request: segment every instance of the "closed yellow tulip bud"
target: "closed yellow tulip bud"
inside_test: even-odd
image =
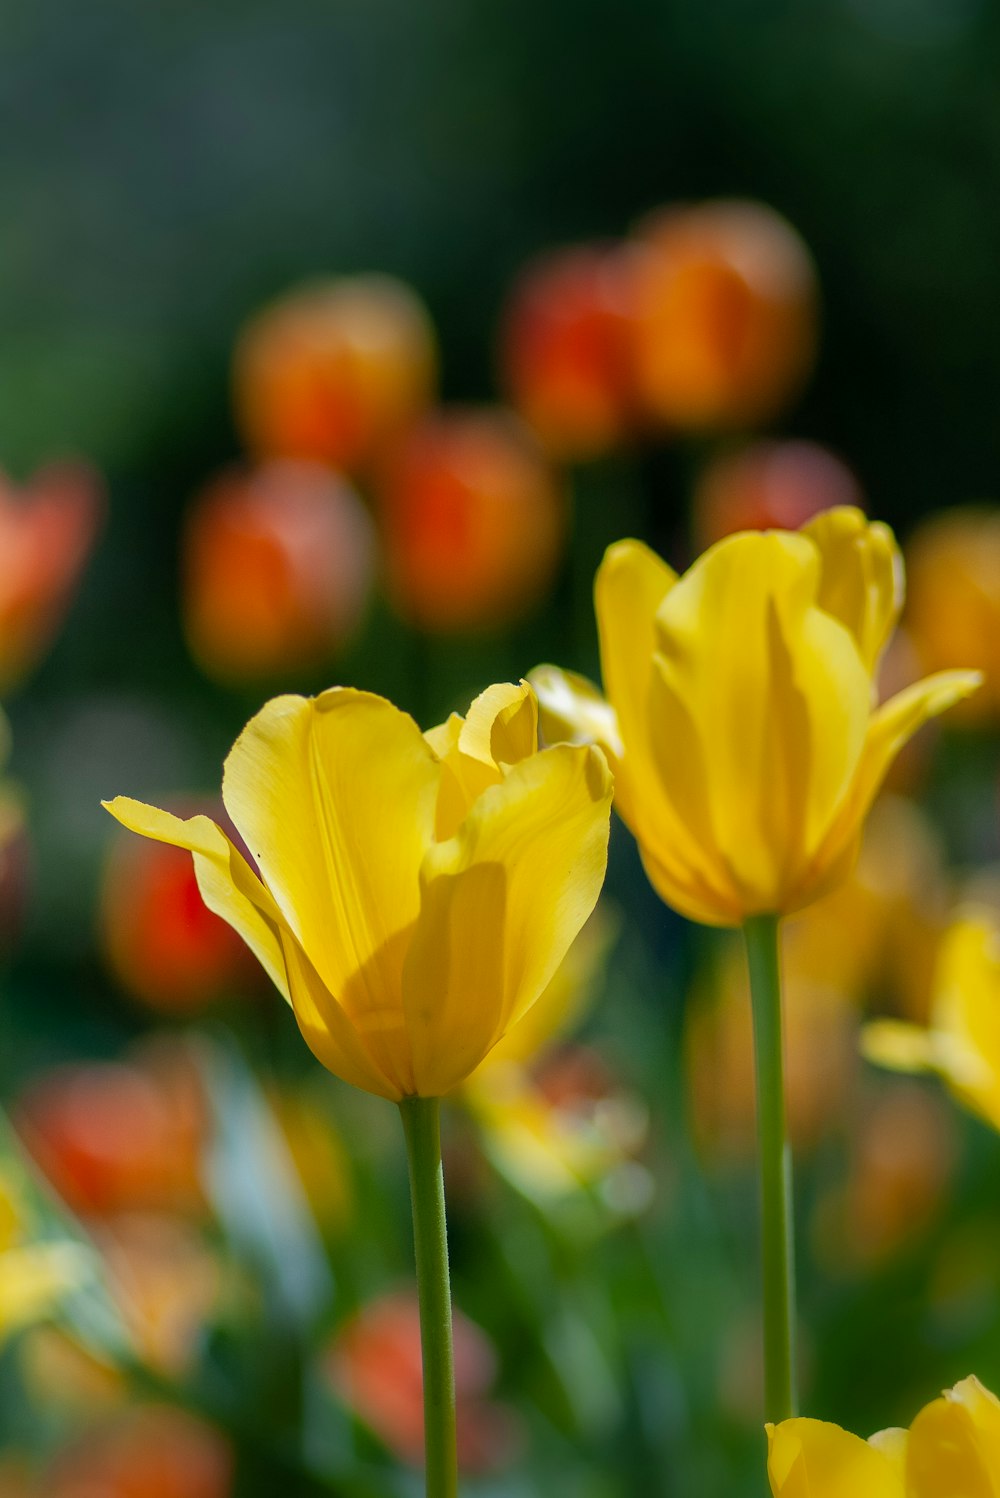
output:
[[[972,907],[957,917],[943,938],[935,972],[933,1004],[930,1025],[926,1028],[892,1020],[873,1021],[863,1032],[862,1049],[869,1060],[894,1070],[909,1072],[935,1072],[942,1076],[959,1101],[994,1127],[1000,1130],[1000,923],[992,911]]]
[[[854,860],[865,815],[896,753],[921,725],[978,686],[977,672],[946,671],[914,684],[878,707],[875,684],[878,662],[896,621],[903,598],[901,559],[890,529],[848,506],[819,514],[799,531],[746,532],[721,539],[680,578],[645,545],[630,539],[611,546],[597,574],[595,592],[606,700],[585,680],[546,666],[533,673],[546,738],[603,744],[616,771],[616,799],[622,816],[636,836],[647,873],[662,898],[692,919],[714,925],[739,925],[752,916],[785,914],[810,904],[847,874]]]
[[[769,1447],[768,1472],[773,1498],[997,1498],[1000,1493],[1000,1401],[974,1377],[968,1377],[923,1408],[907,1430],[885,1430],[865,1441],[835,1425],[812,1419],[791,1419],[767,1427]]]
[[[255,861],[254,869],[213,821],[203,815],[185,820],[121,796],[107,805],[113,816],[137,832],[191,850],[203,899],[240,933],[288,1000],[309,1046],[328,1070],[363,1089],[390,1099],[442,1096],[463,1081],[538,998],[597,901],[605,868],[612,780],[601,752],[567,745],[537,751],[537,704],[529,686],[491,686],[467,713],[423,735],[412,719],[379,696],[339,687],[311,699],[287,695],[268,702],[240,735],[226,762],[222,799]]]

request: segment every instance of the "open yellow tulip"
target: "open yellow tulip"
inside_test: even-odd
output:
[[[861,1049],[869,1060],[894,1070],[909,1072],[937,1072],[961,1103],[1000,1130],[1000,920],[986,907],[965,909],[950,926],[943,939],[935,971],[933,1007],[929,1029],[894,1020],[878,1020],[864,1027]]]
[[[646,871],[660,895],[686,916],[711,925],[739,925],[752,916],[785,914],[808,905],[845,876],[855,856],[864,818],[894,756],[922,724],[970,693],[981,679],[976,672],[948,671],[929,677],[876,707],[875,680],[879,659],[898,617],[903,595],[901,558],[889,528],[846,506],[821,513],[796,532],[748,532],[727,537],[706,551],[681,578],[639,541],[625,540],[610,547],[597,574],[595,593],[606,700],[584,679],[545,665],[532,674],[547,739],[601,743],[616,770],[616,804],[638,842]]]
[[[886,1430],[864,1441],[835,1425],[812,1419],[792,1419],[767,1427],[769,1446],[768,1470],[773,1498],[1000,1498],[1000,1401],[974,1377],[968,1377],[923,1408],[908,1430]]]
[[[380,696],[338,687],[312,699],[287,695],[268,702],[243,731],[226,761],[222,799],[256,863],[255,870],[214,822],[203,815],[185,820],[122,796],[107,804],[114,817],[134,831],[191,850],[204,902],[237,929],[291,1004],[306,1041],[324,1066],[352,1084],[392,1100],[441,1096],[460,1084],[539,996],[597,901],[605,870],[612,780],[601,751],[565,745],[537,751],[537,703],[530,687],[502,684],[482,693],[468,713],[422,735],[414,720]]]

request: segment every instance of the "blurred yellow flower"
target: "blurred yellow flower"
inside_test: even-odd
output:
[[[972,691],[980,680],[975,672],[944,672],[912,685],[879,707],[874,704],[876,668],[902,606],[902,567],[890,530],[846,506],[819,514],[797,532],[739,533],[712,546],[681,578],[643,544],[630,539],[611,546],[598,572],[595,589],[606,703],[585,680],[546,666],[533,673],[547,738],[601,742],[616,768],[616,797],[623,818],[637,837],[646,871],[660,896],[690,918],[710,924],[737,925],[754,915],[787,913],[802,908],[836,885],[852,866],[865,816],[894,756],[922,724]]]
[[[500,684],[481,694],[464,719],[457,715],[424,736],[410,717],[375,695],[339,687],[310,699],[289,695],[270,701],[245,728],[226,761],[222,799],[258,867],[254,869],[213,821],[203,815],[186,820],[120,796],[107,808],[136,832],[190,849],[205,902],[240,932],[292,1006],[307,1043],[327,1069],[364,1090],[392,1099],[441,1096],[462,1082],[538,998],[596,902],[604,876],[612,785],[607,765],[598,749],[565,746],[537,751],[537,705],[530,687]]]
[[[908,1430],[885,1430],[865,1441],[835,1425],[812,1419],[792,1419],[767,1427],[769,1446],[768,1470],[773,1498],[996,1498],[1000,1490],[1000,1401],[974,1377],[968,1377],[923,1408]]]
[[[907,1072],[935,1072],[941,1075],[960,1102],[1000,1130],[1000,922],[992,911],[971,907],[956,919],[942,941],[935,979],[935,994],[929,1028],[886,1019],[865,1026],[861,1047],[869,1060],[892,1069]]]
[[[82,1246],[66,1241],[42,1241],[32,1240],[23,1194],[11,1170],[3,1167],[0,1171],[0,1344],[12,1333],[48,1316],[62,1297],[82,1283],[90,1271],[91,1259]]]

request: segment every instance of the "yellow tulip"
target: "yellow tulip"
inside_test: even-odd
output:
[[[307,1044],[326,1067],[349,1083],[392,1100],[441,1096],[460,1084],[540,996],[596,902],[605,871],[612,780],[602,753],[590,748],[537,749],[537,705],[530,687],[492,686],[461,716],[422,735],[414,720],[380,697],[347,688],[334,688],[313,699],[285,695],[266,704],[240,735],[226,762],[222,793],[227,811],[257,863],[254,869],[215,823],[203,815],[185,820],[121,796],[107,805],[133,831],[191,850],[204,902],[238,930],[291,1004]]]
[[[601,743],[616,771],[616,799],[622,816],[636,836],[647,873],[661,897],[692,919],[715,925],[739,925],[751,916],[785,914],[810,904],[847,874],[855,857],[863,820],[893,758],[922,723],[964,697],[979,684],[975,672],[947,671],[918,682],[880,706],[875,705],[876,669],[902,604],[902,567],[890,529],[846,507],[823,512],[798,531],[747,532],[727,537],[706,551],[681,578],[639,541],[625,540],[610,547],[598,572],[595,591],[606,701],[585,679],[546,666],[533,673],[547,739]]]
[[[1000,1130],[1000,923],[990,910],[971,908],[957,917],[943,938],[937,965],[930,1027],[925,1028],[893,1020],[874,1021],[863,1031],[862,1049],[869,1060],[897,1071],[939,1073],[962,1104]]]
[[[923,1408],[908,1430],[886,1430],[864,1441],[833,1424],[811,1419],[792,1419],[767,1427],[769,1447],[768,1470],[773,1498],[1000,1498],[1000,1401],[974,1377],[968,1377]]]
[[[34,1322],[45,1319],[65,1296],[78,1287],[92,1274],[92,1257],[81,1245],[63,1240],[39,1241],[29,1235],[30,1224],[22,1189],[11,1168],[0,1169],[0,1346],[9,1335]]]

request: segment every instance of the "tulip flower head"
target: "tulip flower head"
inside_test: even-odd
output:
[[[972,691],[980,681],[976,672],[946,671],[912,685],[880,706],[874,702],[877,667],[902,603],[902,566],[891,531],[849,507],[823,512],[798,531],[740,532],[714,545],[681,577],[639,541],[625,540],[610,547],[595,579],[605,698],[586,680],[547,666],[533,674],[547,739],[602,743],[615,769],[618,810],[637,838],[647,873],[661,897],[691,919],[714,925],[739,925],[751,916],[787,914],[811,903],[845,877],[853,865],[865,816],[895,754],[923,723]]]
[[[291,1004],[305,1039],[322,1063],[346,1081],[392,1100],[441,1096],[462,1082],[539,996],[597,901],[605,867],[612,782],[604,756],[595,748],[564,745],[537,752],[537,702],[528,684],[492,686],[468,711],[423,735],[412,719],[381,697],[337,687],[313,699],[287,695],[270,701],[246,727],[227,759],[222,791],[226,809],[256,863],[253,868],[212,820],[202,815],[186,820],[121,796],[107,806],[114,816],[137,832],[191,850],[204,902],[237,929]]]
[[[974,1377],[968,1377],[923,1408],[908,1430],[884,1430],[866,1441],[828,1422],[797,1417],[768,1427],[768,1472],[773,1498],[996,1498],[1000,1490],[1000,1401]]]
[[[892,1020],[875,1021],[864,1029],[863,1050],[869,1060],[895,1070],[910,1072],[937,1072],[960,1102],[995,1128],[1000,1130],[1000,923],[991,911],[971,908],[960,915],[943,938],[935,976],[935,990],[930,1025],[926,1028]]]

